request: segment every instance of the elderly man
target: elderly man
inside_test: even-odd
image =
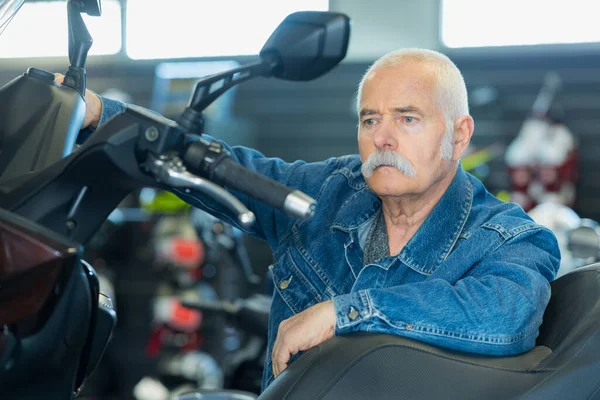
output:
[[[310,221],[298,222],[249,198],[239,197],[257,216],[257,224],[250,233],[269,242],[277,262],[271,267],[276,286],[270,317],[269,348],[263,383],[264,388],[302,352],[334,336],[356,331],[380,332],[399,335],[455,350],[492,355],[514,355],[533,348],[550,294],[550,284],[558,269],[560,256],[556,239],[550,231],[534,223],[518,205],[499,201],[476,179],[462,169],[459,160],[470,141],[475,125],[469,113],[466,87],[460,71],[446,56],[429,50],[407,49],[389,53],[370,66],[358,89],[358,154],[315,163],[285,162],[244,147],[227,147],[234,158],[246,167],[300,190],[320,201],[317,212]],[[225,210],[199,196],[177,192],[185,200],[232,223]],[[89,114],[101,116],[100,123],[125,106],[103,98]]]

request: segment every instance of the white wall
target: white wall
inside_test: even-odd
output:
[[[350,44],[346,61],[371,61],[378,58],[389,51],[405,47],[419,47],[433,49],[440,49],[439,30],[439,6],[440,0],[330,0],[330,10],[347,14],[352,19],[352,27]]]

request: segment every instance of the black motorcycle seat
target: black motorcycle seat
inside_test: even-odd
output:
[[[363,333],[336,337],[308,351],[282,373],[258,399],[264,400],[281,399],[293,400],[300,399],[346,400],[359,399],[516,399],[600,399],[600,263],[576,270],[552,282],[552,296],[545,312],[536,347],[527,353],[510,357],[491,357],[452,351],[397,336]]]

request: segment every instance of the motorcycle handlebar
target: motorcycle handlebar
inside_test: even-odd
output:
[[[232,189],[237,190],[263,202],[270,206],[281,210],[288,215],[302,219],[308,219],[314,214],[316,201],[300,191],[292,189],[242,166],[234,161],[230,158],[224,158],[214,169],[214,180],[218,183],[222,184]]]
[[[316,206],[316,201],[300,191],[291,188],[244,167],[230,158],[218,143],[200,140],[189,145],[183,158],[187,169],[191,172],[205,177],[214,182],[243,193],[282,211],[288,215],[301,219],[310,219],[314,214]]]

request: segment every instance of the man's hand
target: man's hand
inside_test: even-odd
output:
[[[334,336],[335,331],[336,315],[332,299],[324,302],[317,304],[290,318],[282,322],[279,327],[277,336],[272,353],[272,362],[273,374],[276,377],[287,368],[287,364],[292,356],[300,351],[305,351],[317,345]]]
[[[102,103],[99,97],[95,93],[91,91],[86,89],[85,97],[86,105],[86,112],[83,123],[81,129],[84,129],[90,126],[96,129],[99,123],[102,111]],[[64,80],[64,75],[59,73],[55,73],[55,83],[62,84]]]

